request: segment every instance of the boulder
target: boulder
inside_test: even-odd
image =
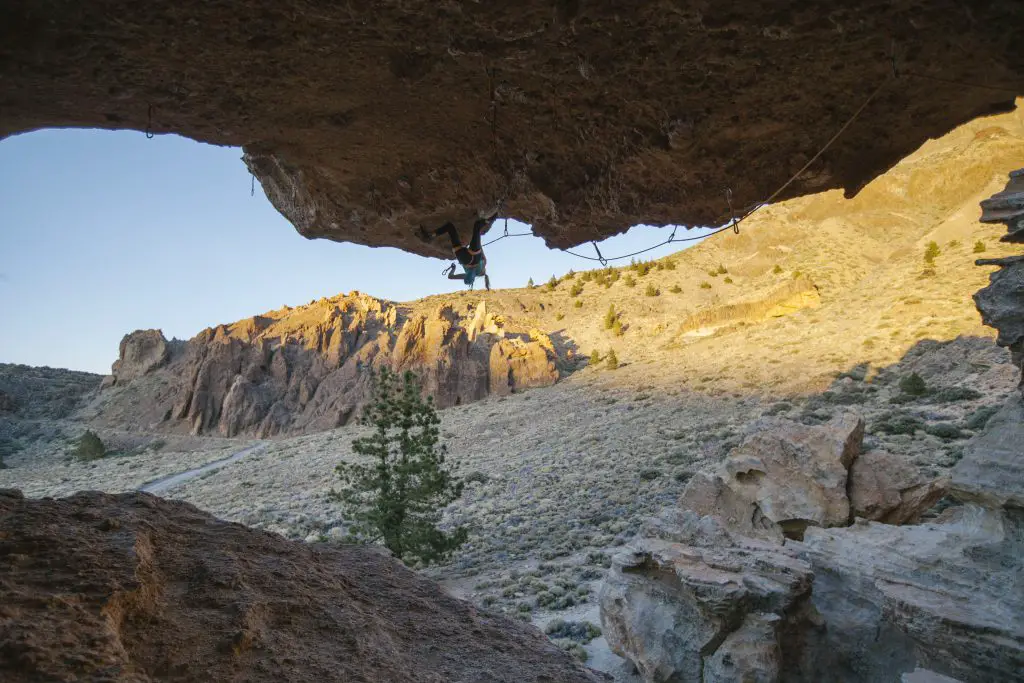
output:
[[[917,523],[922,515],[944,496],[948,489],[948,478],[927,479],[907,460],[883,451],[872,451],[860,455],[852,464],[849,473],[849,498],[854,516],[890,524]]]
[[[557,381],[559,374],[555,361],[553,349],[549,351],[550,342],[545,335],[546,344],[541,340],[524,341],[516,338],[502,339],[491,347],[489,361],[490,393],[497,395],[506,395],[521,389],[549,386]]]
[[[805,611],[813,577],[809,565],[779,546],[731,535],[715,518],[670,509],[646,528],[644,534],[615,557],[599,596],[603,632],[612,651],[632,661],[646,681],[773,680],[780,665],[782,644],[777,637],[786,631],[801,630],[811,615]]]
[[[28,500],[17,492],[0,489],[0,679],[7,683],[46,681],[248,681],[256,683],[323,681],[422,683],[534,682],[595,683],[600,679],[532,627],[499,615],[480,611],[390,557],[362,546],[303,543],[217,519],[190,505],[139,493],[115,495],[88,492],[61,499]]]
[[[849,523],[850,509],[847,493],[847,471],[859,453],[864,431],[864,420],[851,412],[820,426],[809,426],[781,420],[749,437],[730,453],[714,475],[694,478],[684,491],[680,505],[703,514],[721,515],[733,531],[777,539],[779,532],[798,539],[807,526],[841,526]]]
[[[111,374],[115,378],[114,383],[126,383],[136,378],[150,373],[166,363],[170,355],[167,342],[161,330],[138,330],[123,337],[119,349],[119,358],[112,365]]]

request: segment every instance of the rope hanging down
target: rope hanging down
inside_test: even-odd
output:
[[[147,127],[145,133],[147,139],[151,139],[154,137],[154,133],[152,133],[152,119],[153,107],[150,103],[147,110]]]

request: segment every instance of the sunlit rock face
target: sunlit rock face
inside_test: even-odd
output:
[[[426,255],[445,256],[447,247],[417,240],[414,229],[451,219],[466,229],[475,213],[494,210],[526,222],[553,247],[565,247],[614,234],[635,223],[719,224],[731,216],[727,191],[737,212],[771,195],[810,160],[882,83],[882,88],[840,138],[776,199],[841,187],[852,193],[921,144],[980,114],[1010,108],[1024,63],[1020,47],[1024,8],[1017,0],[965,3],[950,0],[820,3],[772,0],[674,3],[559,0],[505,3],[362,0],[338,4],[228,0],[224,2],[31,2],[16,0],[0,8],[0,136],[51,126],[122,128],[181,134],[204,142],[244,146],[246,162],[275,206],[306,236],[402,249]],[[1012,88],[1005,92],[926,80],[911,73]]]

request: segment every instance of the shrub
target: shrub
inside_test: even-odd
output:
[[[798,279],[802,276],[802,272],[798,270],[795,270],[792,275],[793,279]]]
[[[728,273],[728,271],[724,265],[719,265],[717,271],[718,274],[724,274]]]
[[[677,294],[682,292],[682,288],[677,284],[675,284],[668,290],[672,293]]]
[[[983,406],[974,411],[965,421],[965,426],[969,429],[977,431],[983,429],[987,424],[990,419],[999,409],[997,406]]]
[[[556,321],[560,321],[564,319],[565,315],[565,314],[560,312],[556,314]]]
[[[606,357],[606,364],[608,369],[613,370],[617,369],[619,363],[614,349],[610,349]]]
[[[589,358],[589,364],[594,365],[598,364],[602,359],[598,350],[596,349],[590,353]]]
[[[639,478],[643,481],[653,481],[661,476],[661,471],[653,469],[647,469],[649,470],[644,470],[639,473]]]
[[[74,452],[75,457],[84,461],[89,461],[103,458],[107,453],[106,447],[97,435],[89,429],[80,437]]]
[[[777,263],[773,268],[772,270],[773,274],[780,274],[784,271],[783,270]]]
[[[604,320],[604,327],[609,330],[613,328],[618,318],[618,315],[615,310],[614,304],[610,304],[609,308],[605,315]]]
[[[341,502],[356,539],[374,542],[379,541],[405,563],[416,561],[426,564],[443,560],[466,541],[469,532],[460,526],[447,533],[438,528],[443,509],[462,495],[463,482],[453,477],[445,462],[446,447],[440,443],[439,418],[431,398],[423,399],[419,379],[409,371],[400,376],[384,368],[372,377],[372,400],[358,420],[360,425],[374,428],[373,434],[353,439],[352,446],[355,453],[371,460],[369,464],[343,462],[335,468],[344,485],[340,492],[332,492],[332,497]]]
[[[946,387],[936,392],[931,399],[937,402],[953,402],[979,399],[982,395],[980,392],[966,387]]]
[[[574,307],[577,308],[582,308],[583,304],[582,300],[576,300],[574,303]]]
[[[635,279],[631,275],[627,275],[624,280],[624,284],[628,287],[635,287],[637,283]]]
[[[924,431],[929,434],[947,440],[962,438],[963,434],[957,426],[951,423],[935,423],[937,424],[927,426]]]
[[[711,269],[707,271],[708,275],[713,278],[718,276],[718,273],[716,269]]]
[[[665,270],[676,270],[676,262],[672,259],[667,259],[663,262]]]
[[[580,282],[576,282],[570,289],[569,293],[571,297],[576,297],[583,292],[583,284]]]
[[[660,290],[656,288],[649,283],[645,290],[645,295],[649,297],[654,297],[660,295]]]
[[[872,432],[893,435],[903,434],[906,435],[913,435],[918,429],[924,429],[924,423],[920,420],[911,416],[903,415],[897,415],[895,416],[888,416],[877,422],[872,427]]]
[[[700,288],[703,289],[711,289],[711,284],[706,281],[702,281],[700,284]]]
[[[986,245],[981,239],[975,242],[973,249],[973,253],[982,253],[986,251]]]
[[[469,483],[477,483],[484,484],[489,481],[489,477],[484,473],[478,470],[477,470],[470,473],[465,477],[463,481],[468,484]]]
[[[955,239],[954,239],[947,244],[947,248],[954,249],[959,247],[960,245],[960,241]]]
[[[727,277],[724,278],[724,283],[728,284],[732,284],[733,282],[732,278],[727,276]]]
[[[558,278],[553,275],[546,284],[547,291],[553,291],[557,286],[559,282]]]
[[[580,276],[580,280],[583,282],[590,282],[593,278],[593,271],[584,271]]]
[[[936,257],[941,254],[938,244],[934,241],[930,241],[927,245],[924,254],[924,260],[926,264],[931,265],[933,264]]]
[[[921,396],[927,393],[927,387],[925,382],[915,371],[910,374],[901,378],[899,382],[899,389],[904,393],[913,396]]]
[[[577,622],[556,618],[547,624],[544,633],[553,639],[567,639],[586,644],[602,635],[601,629],[596,625],[586,620]]]

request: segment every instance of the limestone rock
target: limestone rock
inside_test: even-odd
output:
[[[948,480],[944,478],[930,480],[925,478],[907,460],[883,451],[871,451],[860,455],[852,464],[849,473],[849,497],[854,516],[890,524],[916,523],[922,514],[933,506],[947,492]]]
[[[6,683],[25,683],[44,680],[132,681],[251,681],[255,683],[334,681],[408,683],[476,683],[481,681],[595,683],[600,680],[533,628],[499,615],[483,613],[390,557],[356,545],[306,544],[217,519],[190,505],[137,493],[112,496],[91,491],[62,499],[27,500],[17,492],[0,490],[0,637],[0,678]]]
[[[772,671],[778,667],[779,641],[756,642],[757,638],[799,627],[808,616],[802,608],[810,593],[813,576],[809,566],[780,546],[732,536],[713,518],[674,512],[679,527],[664,519],[661,523],[666,536],[680,539],[639,538],[616,557],[599,595],[602,629],[611,649],[634,663],[646,681],[761,680],[773,681]],[[712,677],[701,678],[706,669]]]
[[[992,507],[1013,506],[1024,509],[1024,398],[1015,395],[988,422],[983,432],[974,438],[965,446],[964,456],[952,470],[952,492],[959,498],[977,502]]]
[[[721,476],[696,473],[687,484],[681,496],[678,504],[682,509],[692,511],[701,516],[713,516],[722,520],[730,530],[745,536],[773,541],[782,544],[784,539],[781,527],[764,515],[756,501],[733,490]]]
[[[730,217],[722,188],[732,188],[736,208],[761,203],[811,158],[887,78],[884,90],[826,154],[785,188],[778,200],[834,187],[853,193],[921,144],[980,114],[1012,109],[1014,94],[981,88],[936,86],[930,79],[891,78],[887,53],[894,49],[897,68],[959,81],[1011,86],[1020,81],[1019,43],[1011,29],[1019,19],[1019,0],[994,0],[962,6],[948,0],[879,2],[858,0],[834,4],[757,2],[686,4],[671,12],[657,2],[619,3],[537,0],[509,3],[456,3],[444,11],[424,0],[381,0],[371,3],[321,3],[295,10],[270,0],[148,3],[108,0],[99,12],[82,3],[5,2],[0,17],[0,76],[5,92],[0,137],[46,127],[125,128],[244,148],[246,162],[274,206],[305,236],[396,248],[446,258],[447,246],[418,241],[414,229],[452,219],[466,232],[475,214],[501,205],[503,214],[524,221],[553,248],[611,236],[635,224],[720,225]]]
[[[490,393],[497,395],[506,395],[520,389],[549,386],[558,380],[559,374],[556,364],[553,347],[540,341],[529,341],[525,342],[520,339],[510,338],[501,340],[491,347],[489,363],[490,373]]]
[[[118,360],[113,363],[111,373],[116,382],[128,382],[137,377],[150,373],[164,364],[170,357],[167,341],[160,330],[139,330],[124,336],[120,344]]]

